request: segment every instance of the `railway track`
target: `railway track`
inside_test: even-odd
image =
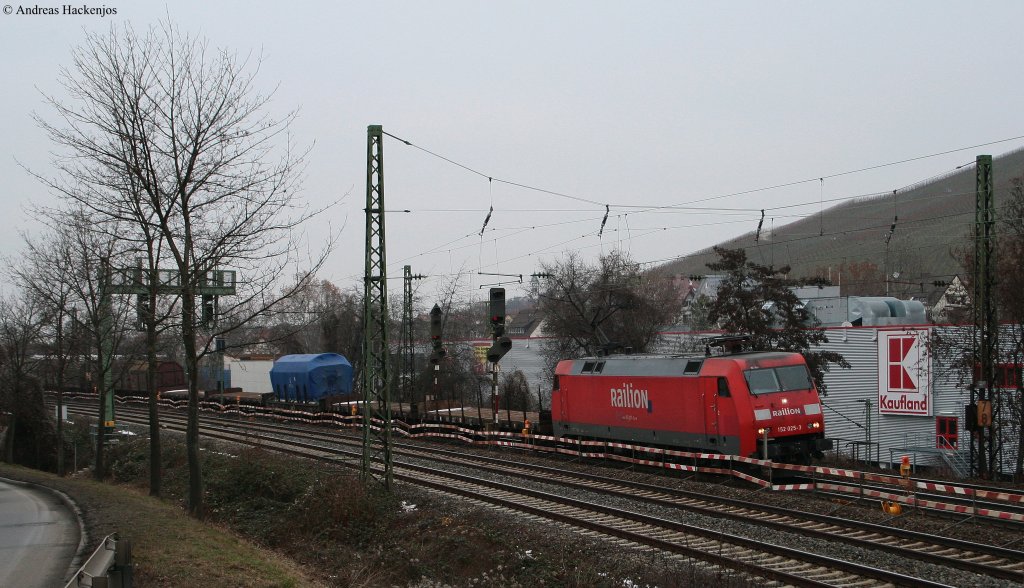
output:
[[[497,475],[509,475],[535,483],[560,484],[595,493],[644,501],[661,506],[681,509],[708,516],[747,522],[755,520],[761,525],[787,532],[794,532],[831,541],[839,541],[858,547],[886,551],[896,556],[964,570],[973,573],[1024,583],[1024,552],[996,546],[985,546],[965,540],[899,529],[876,524],[721,497],[710,500],[706,496],[691,492],[537,465],[529,465],[480,456],[468,456],[464,453],[412,444],[394,443],[401,455],[444,456],[448,463],[461,464],[478,470],[485,469]],[[327,442],[338,442],[338,435],[309,429],[303,435]],[[278,431],[285,435],[294,434],[294,427],[263,423],[262,428],[267,431]]]
[[[809,585],[852,585],[857,577],[901,585],[940,585],[933,582],[867,566],[849,569],[846,562],[724,533],[556,495],[451,472],[439,474],[435,468],[396,461],[396,478],[505,508],[583,528],[621,540],[748,573],[786,584]],[[590,493],[642,501],[664,507],[773,528],[783,532],[847,543],[861,548],[885,551],[897,558],[963,570],[986,577],[1021,582],[1024,578],[1024,556],[1021,552],[827,516],[723,498],[712,499],[677,490],[533,465],[511,464],[507,461],[406,444],[396,444],[396,455],[436,460],[440,456],[450,464],[503,476],[512,476],[524,482],[563,486]],[[264,423],[241,423],[224,419],[206,419],[204,435],[239,442],[252,442],[255,429],[260,431],[259,443],[285,452],[334,461],[350,459],[348,466],[358,464],[362,453],[357,440],[327,433]],[[315,443],[352,444],[352,450],[328,448]],[[178,427],[176,418],[164,418],[165,425]],[[731,566],[718,560],[722,557],[737,563]],[[146,422],[145,414],[140,416],[138,422]]]
[[[1018,517],[1024,514],[1024,504],[1015,504],[1004,502],[994,502],[971,496],[965,496],[954,494],[932,492],[921,488],[931,485],[943,485],[938,483],[913,480],[911,486],[916,503],[920,504],[939,503],[947,506],[947,510],[928,508],[934,515],[954,520],[961,520],[972,515],[963,512],[986,511],[1004,513]],[[862,484],[857,488],[862,495],[893,496],[906,494],[907,488],[898,486],[875,484]],[[1024,523],[1008,518],[1004,519],[991,516],[991,522],[1024,531]],[[818,489],[816,492],[838,498],[850,498],[849,494]],[[973,487],[956,484],[960,488],[971,488]],[[950,508],[963,507],[962,512]]]

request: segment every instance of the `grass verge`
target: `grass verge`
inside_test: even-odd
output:
[[[93,544],[114,530],[133,541],[137,586],[344,586],[349,587],[404,586],[422,588],[499,586],[505,587],[630,588],[690,586],[697,585],[738,586],[743,584],[721,572],[710,572],[699,565],[595,539],[568,528],[501,513],[490,508],[400,484],[390,496],[364,486],[354,471],[321,462],[288,457],[258,448],[214,444],[202,451],[207,520],[199,521],[186,516],[182,507],[188,478],[183,444],[170,434],[162,439],[164,468],[162,501],[148,497],[148,441],[144,438],[115,445],[109,451],[111,482],[104,485],[82,477],[62,478],[0,464],[1,476],[32,481],[63,490],[80,504]]]
[[[35,483],[60,490],[71,497],[79,505],[89,533],[87,553],[91,553],[103,537],[113,532],[132,541],[135,566],[135,581],[137,586],[175,587],[190,586],[254,587],[278,587],[321,586],[319,582],[301,569],[294,561],[249,542],[227,529],[190,518],[177,506],[148,496],[134,488],[97,482],[79,477],[60,478],[54,475],[7,464],[0,464],[0,476]]]

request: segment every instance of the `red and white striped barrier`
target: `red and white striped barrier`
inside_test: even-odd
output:
[[[910,506],[1020,522],[1024,522],[1024,515],[918,498],[900,491],[892,492],[823,481],[807,483],[773,485],[770,481],[732,468],[733,462],[776,469],[901,486],[908,483],[902,477],[836,468],[775,463],[769,460],[711,453],[702,453],[638,446],[625,443],[556,438],[548,435],[526,435],[508,431],[483,432],[450,423],[422,423],[406,426],[400,421],[393,421],[392,430],[408,438],[431,438],[452,439],[475,445],[507,447],[596,459],[604,459],[678,471],[695,472],[732,476],[774,491],[808,491],[817,489],[896,502]],[[363,417],[325,413],[311,414],[305,411],[248,407],[243,411],[237,406],[205,402],[200,403],[200,410],[222,413],[235,413],[270,417],[281,421],[326,424],[349,428],[363,427]],[[913,487],[921,490],[1016,504],[1024,504],[1024,494],[972,489],[952,484],[912,481]],[[187,405],[187,400],[160,399],[162,405],[179,408]],[[144,398],[115,398],[118,403],[146,403]],[[668,462],[667,457],[695,460],[693,465]],[[699,460],[722,463],[723,467],[700,466],[695,463]],[[375,419],[371,423],[372,429],[379,430],[383,422]],[[614,452],[633,451],[632,457]],[[95,394],[81,394],[76,396],[95,397]]]
[[[697,472],[698,468],[694,466],[672,463],[663,464],[663,468],[680,471],[684,471]]]
[[[965,488],[959,486],[917,481],[913,483],[917,488],[929,491],[947,493],[962,496],[973,496],[974,492],[973,489]]]
[[[976,515],[1005,520],[1020,522],[1024,522],[1024,514],[1014,513],[1010,513],[988,509],[975,509]]]
[[[737,471],[731,471],[732,475],[737,478],[753,483],[761,487],[770,487],[771,483],[765,480]],[[708,471],[706,470],[700,470],[703,471]]]
[[[866,497],[899,502],[910,504],[911,498],[904,494],[903,494],[871,489],[862,489],[861,494]]]
[[[803,483],[801,484],[773,485],[769,488],[773,491],[810,491],[815,489],[815,483]]]
[[[989,500],[1001,501],[1015,503],[1024,503],[1024,495],[1011,493],[987,491],[983,490],[979,490],[974,492],[977,497]]]
[[[962,514],[974,514],[974,508],[968,505],[957,505],[922,499],[916,499],[915,502],[918,507]]]
[[[813,468],[814,473],[822,475],[836,476],[840,477],[857,478],[861,477],[861,473],[853,470],[849,470],[825,467],[818,466]]]
[[[814,466],[808,466],[792,464],[766,462],[776,469],[802,472],[810,474],[815,473],[816,469]]]
[[[860,494],[862,490],[860,487],[837,484],[818,482],[816,485],[816,489],[827,491],[850,494]]]
[[[903,477],[881,474],[863,473],[859,477],[866,481],[870,481],[892,485],[903,485]]]

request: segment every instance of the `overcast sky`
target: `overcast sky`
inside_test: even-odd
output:
[[[264,57],[256,82],[266,92],[278,86],[272,105],[275,114],[301,109],[293,132],[300,143],[313,144],[303,195],[312,202],[344,201],[307,234],[316,242],[328,234],[327,220],[344,231],[323,275],[344,288],[362,284],[367,125],[381,124],[384,130],[491,177],[569,195],[572,199],[495,182],[385,137],[385,197],[387,213],[388,276],[400,278],[403,264],[431,277],[420,285],[427,308],[439,283],[462,271],[466,299],[484,299],[486,290],[477,287],[501,279],[476,272],[528,274],[571,249],[591,258],[620,246],[642,263],[689,253],[756,228],[761,207],[776,226],[819,210],[819,200],[886,192],[950,170],[984,152],[996,155],[1024,146],[1024,139],[974,146],[1024,136],[1023,2],[675,2],[519,1],[494,2],[437,0],[430,2],[175,2],[167,4],[113,1],[89,6],[117,9],[113,16],[30,15],[0,14],[0,219],[0,252],[10,256],[22,248],[18,230],[35,231],[24,206],[54,199],[22,166],[48,174],[50,145],[30,113],[49,114],[40,92],[61,95],[56,75],[86,31],[104,31],[127,20],[139,31],[165,18],[223,48]],[[859,173],[827,176],[952,150],[957,152]],[[685,204],[738,210],[642,209]],[[482,238],[479,234],[490,205],[495,209]],[[602,235],[597,237],[607,203],[611,211]],[[811,179],[779,190],[759,189]],[[392,280],[392,292],[401,293],[400,280]],[[509,283],[510,297],[522,291]]]

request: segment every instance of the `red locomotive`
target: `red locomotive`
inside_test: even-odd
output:
[[[769,459],[805,462],[831,448],[831,440],[825,439],[821,401],[802,355],[793,352],[748,352],[718,356],[688,356],[618,355],[562,361],[556,366],[551,405],[553,435],[599,438],[699,451],[763,458],[766,439]]]

